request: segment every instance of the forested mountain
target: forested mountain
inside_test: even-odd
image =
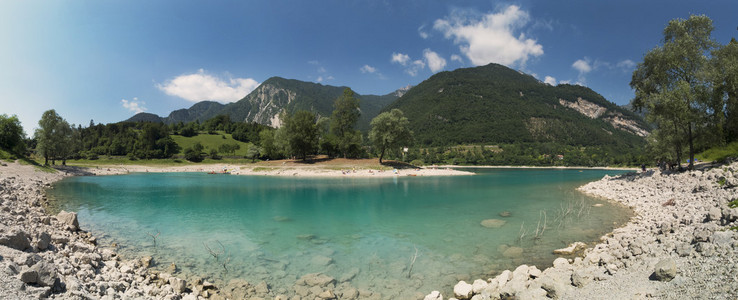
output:
[[[203,122],[218,115],[228,115],[232,121],[254,122],[275,127],[280,125],[279,114],[284,110],[292,114],[298,110],[308,110],[314,112],[322,117],[329,117],[333,109],[333,103],[341,95],[346,87],[338,87],[277,77],[272,77],[264,82],[252,92],[239,101],[225,105],[210,101],[204,101],[197,103],[190,108],[173,111],[168,117],[158,119],[167,124],[197,121]],[[363,131],[368,130],[370,120],[378,114],[380,110],[403,94],[407,89],[405,88],[383,96],[369,95],[355,95],[360,101],[361,116],[357,124],[357,128]],[[155,121],[154,115],[146,113],[140,113],[125,121]]]
[[[614,104],[587,87],[575,85],[565,85],[552,86],[541,82],[533,77],[497,64],[491,64],[484,66],[460,69],[438,73],[409,90],[406,94],[385,108],[385,112],[397,107],[406,113],[416,141],[425,146],[442,146],[468,144],[494,144],[549,143],[572,146],[606,146],[616,149],[632,148],[643,144],[647,126],[637,115]]]

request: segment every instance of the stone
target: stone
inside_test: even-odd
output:
[[[565,290],[566,286],[564,283],[549,276],[547,276],[540,279],[541,288],[546,291],[546,296],[553,299],[559,299],[563,294]]]
[[[255,290],[256,293],[260,295],[264,295],[269,293],[270,291],[269,287],[265,281],[261,281],[260,283],[256,285]]]
[[[36,283],[40,286],[46,286],[51,287],[55,286],[59,284],[59,280],[57,276],[57,273],[54,267],[54,265],[45,261],[40,261],[31,267],[31,270],[35,271],[38,275]]]
[[[464,281],[460,281],[454,286],[453,291],[456,298],[461,299],[469,299],[472,297],[473,293],[473,285],[469,284]]]
[[[560,257],[558,258],[556,258],[553,263],[554,268],[561,269],[565,269],[569,267],[570,267],[570,265],[567,259]]]
[[[79,230],[79,225],[77,217],[77,214],[74,212],[67,212],[63,210],[62,211],[58,213],[56,217],[62,225],[66,226],[66,228],[72,231],[76,231]]]
[[[0,227],[0,244],[17,250],[24,251],[32,248],[29,240],[25,232],[16,228]]]
[[[665,281],[667,282],[673,280],[677,273],[676,263],[673,259],[667,258],[669,259],[663,259],[658,262],[655,267],[653,272],[649,278],[652,280],[661,281]]]
[[[23,271],[20,274],[19,278],[22,282],[30,284],[36,283],[38,279],[38,274],[35,270],[27,269]]]
[[[320,255],[319,255],[312,257],[311,262],[312,264],[318,266],[322,266],[322,267],[330,265],[332,262],[333,264],[333,260],[332,258]]]
[[[572,285],[576,286],[577,287],[583,287],[593,280],[594,276],[590,270],[586,269],[578,269],[573,272],[571,278]]]
[[[565,255],[572,255],[578,251],[582,250],[586,248],[586,244],[581,242],[577,242],[570,244],[568,247],[554,250],[553,252],[554,254]]]
[[[303,276],[296,281],[296,284],[300,285],[315,286],[327,286],[328,284],[335,283],[335,279],[327,275],[319,273],[311,273]]]
[[[319,294],[318,293],[318,298],[323,299],[336,299],[336,295],[330,290],[326,290]]]
[[[504,217],[509,217],[511,216],[511,212],[507,211],[502,211],[504,212],[500,212],[499,215],[499,216]]]
[[[715,244],[720,245],[731,245],[733,242],[735,235],[736,237],[736,232],[735,232],[731,230],[726,230],[728,231],[717,231],[710,237],[710,241]]]
[[[483,290],[487,289],[489,285],[488,282],[485,281],[480,279],[476,279],[472,284],[472,289],[474,294],[480,294]]]
[[[431,293],[425,296],[423,300],[443,300],[443,297],[439,291],[432,291]]]
[[[186,289],[186,281],[182,279],[174,277],[170,277],[168,281],[171,286],[174,290],[175,292],[179,293],[183,293]]]
[[[46,232],[41,232],[43,233],[39,234],[38,239],[36,242],[36,248],[40,250],[46,250],[50,244],[51,242],[51,236]]]
[[[708,210],[707,219],[709,221],[719,221],[722,217],[722,212],[720,209],[716,207],[713,207]]]
[[[507,221],[498,219],[487,219],[480,222],[481,226],[488,228],[499,228],[506,224]]]
[[[542,271],[538,269],[534,266],[530,266],[529,269],[528,274],[529,272],[530,277],[535,278],[541,277],[542,273]]]
[[[519,247],[511,246],[513,247],[508,247],[502,254],[504,257],[509,258],[517,258],[522,257],[523,253],[523,248]]]

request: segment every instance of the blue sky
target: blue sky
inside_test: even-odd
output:
[[[576,83],[588,86],[617,104],[626,104],[634,95],[628,84],[634,68],[646,52],[659,44],[663,29],[669,20],[703,13],[714,20],[713,38],[723,45],[738,34],[738,2],[731,0],[699,1],[531,1],[372,1],[368,0],[320,1],[24,1],[5,0],[0,3],[0,113],[17,115],[30,135],[43,112],[52,108],[71,123],[87,125],[91,119],[98,123],[118,122],[142,110],[164,116],[173,110],[188,107],[200,100],[213,100],[225,103],[238,100],[271,76],[277,76],[338,86],[349,86],[361,94],[386,94],[406,85],[416,85],[436,72],[496,62],[523,71],[551,84]]]

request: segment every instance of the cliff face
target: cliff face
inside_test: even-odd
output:
[[[573,109],[586,116],[592,119],[596,119],[602,117],[602,119],[611,124],[615,128],[635,134],[642,137],[648,136],[649,132],[635,121],[625,116],[621,113],[616,111],[608,111],[608,109],[586,100],[579,97],[576,101],[572,102],[563,99],[559,99],[559,103],[563,106]]]

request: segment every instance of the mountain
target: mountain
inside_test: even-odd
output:
[[[552,86],[544,83],[531,76],[497,64],[490,64],[485,66],[447,71],[438,73],[414,87],[396,101],[386,107],[385,112],[394,108],[401,109],[409,120],[416,141],[427,146],[438,146],[487,143],[502,144],[525,143],[552,143],[583,146],[607,146],[611,148],[630,148],[643,144],[648,128],[644,121],[632,112],[618,106],[586,87],[575,85],[564,85]]]
[[[323,117],[329,117],[332,113],[334,101],[343,94],[344,87],[339,87],[276,77],[272,77],[265,81],[253,91],[237,102],[225,104],[209,101],[199,102],[187,109],[182,109],[174,111],[160,121],[168,124],[180,122],[204,121],[218,115],[227,115],[234,121],[255,122],[275,127],[280,126],[279,114],[284,110],[292,113],[302,109],[311,111]],[[409,86],[383,96],[355,94],[359,100],[362,113],[357,125],[358,130],[368,131],[370,120],[374,117],[387,105],[395,100],[405,92]],[[144,117],[137,115],[125,121],[152,121],[156,115],[148,114]]]
[[[162,123],[163,119],[157,115],[151,113],[141,112],[126,120],[123,122],[147,122]]]

